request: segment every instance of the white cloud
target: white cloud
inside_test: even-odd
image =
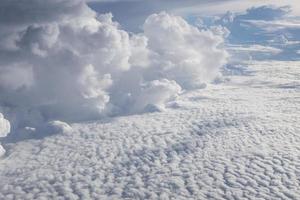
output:
[[[262,29],[271,32],[286,29],[300,29],[300,20],[296,19],[288,19],[284,20],[274,20],[270,21],[260,20],[243,20],[243,21],[252,25],[258,27]]]
[[[187,92],[180,97],[179,109],[158,113],[121,117],[111,120],[72,124],[72,131],[62,122],[49,122],[49,130],[63,133],[39,140],[30,140],[9,144],[9,156],[0,162],[0,199],[123,199],[265,199],[300,199],[299,182],[299,127],[300,123],[299,96],[300,82],[298,78],[300,62],[264,62],[246,63],[242,66],[237,66],[231,70],[249,70],[252,76],[235,75],[226,77],[232,79],[225,84],[213,85],[202,91]]]
[[[10,124],[8,120],[6,120],[2,114],[1,112],[0,114],[0,137],[6,137],[7,135],[10,131]]]
[[[230,63],[231,62],[243,62],[246,60],[266,60],[271,59],[275,56],[283,52],[283,50],[275,47],[262,45],[257,44],[253,45],[245,44],[241,44],[237,45],[227,45],[226,49],[231,53]]]
[[[222,36],[209,31],[200,30],[190,25],[182,18],[165,13],[155,14],[148,17],[144,25],[144,31],[138,34],[129,33],[121,29],[119,23],[112,21],[112,13],[99,15],[89,8],[84,1],[59,0],[53,1],[46,1],[42,4],[35,0],[31,0],[26,4],[20,4],[8,1],[1,2],[10,12],[1,13],[0,30],[1,39],[6,45],[1,45],[0,78],[0,105],[15,128],[32,127],[34,128],[48,120],[58,120],[73,121],[93,119],[112,114],[123,114],[143,111],[148,104],[156,104],[161,107],[179,93],[181,87],[185,89],[199,87],[202,83],[212,81],[218,74],[218,70],[226,61],[227,54],[222,46],[223,42]],[[10,14],[18,11],[24,18]]]
[[[8,120],[6,120],[2,114],[1,112],[0,114],[0,138],[2,137],[6,137],[10,131],[10,124]],[[5,151],[5,149],[1,146],[1,142],[0,144],[0,157],[2,157],[4,155]]]
[[[42,130],[38,130],[42,133],[46,135],[61,133],[64,134],[70,133],[72,131],[72,127],[68,124],[64,122],[56,120],[55,121],[51,121],[42,126]]]
[[[150,111],[146,109],[151,109],[156,106],[158,110],[163,110],[166,102],[173,100],[175,100],[177,96],[181,93],[181,87],[174,81],[170,81],[166,79],[161,79],[163,80],[155,80],[148,83],[142,86],[141,91],[135,99],[133,109],[134,112],[148,111]]]
[[[257,45],[230,45],[226,48],[229,50],[237,52],[248,52],[261,53],[274,54],[278,54],[282,52],[282,50],[274,47],[269,46]]]
[[[292,10],[292,15],[300,15],[300,6],[298,0],[283,0],[279,1],[269,0],[242,0],[244,1],[236,0],[230,0],[226,1],[223,1],[215,3],[208,3],[197,6],[196,5],[177,8],[172,10],[173,13],[186,16],[189,15],[212,15],[223,14],[227,12],[227,11],[236,12],[244,12],[248,9],[252,7],[258,7],[266,5],[273,5],[277,7],[286,6],[290,6]]]
[[[201,83],[210,81],[217,76],[219,66],[223,65],[226,61],[226,52],[219,48],[223,42],[223,38],[218,34],[214,34],[210,31],[200,31],[195,27],[190,25],[180,17],[173,16],[163,12],[159,14],[155,14],[148,17],[144,25],[145,34],[149,40],[149,47],[155,54],[154,58],[158,64],[159,71],[167,76],[165,77],[176,81],[184,88],[194,87],[198,87]]]

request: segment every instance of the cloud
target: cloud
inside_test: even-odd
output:
[[[288,6],[282,6],[280,7],[272,5],[256,7],[252,7],[241,13],[229,12],[223,15],[210,17],[198,18],[194,18],[192,22],[203,28],[211,29],[216,26],[225,28],[228,32],[226,39],[226,45],[229,51],[235,55],[232,57],[240,57],[242,53],[243,59],[247,59],[245,55],[253,59],[265,59],[288,60],[292,59],[297,61],[298,57],[296,51],[299,47],[299,43],[300,39],[299,34],[298,17],[292,14],[292,8]]]
[[[212,2],[206,4],[202,4],[198,2],[198,5],[194,5],[190,6],[180,7],[176,9],[172,10],[172,13],[183,16],[197,15],[200,16],[212,16],[221,15],[227,12],[228,11],[241,14],[242,13],[243,13],[250,8],[254,7],[271,6],[278,7],[282,7],[289,6],[293,15],[299,15],[300,13],[300,9],[299,2],[296,0],[283,0],[279,1],[269,0],[242,0],[244,1],[236,0],[224,0],[226,1]]]
[[[163,12],[159,14],[155,14],[148,17],[144,25],[145,34],[149,40],[149,48],[156,53],[154,59],[158,61],[161,66],[159,70],[169,78],[176,81],[185,88],[194,87],[204,82],[208,82],[217,76],[219,66],[225,65],[227,53],[218,48],[223,43],[223,38],[209,31],[200,31],[196,28],[190,25],[180,17],[173,16]],[[213,55],[215,59],[210,59]]]
[[[228,46],[228,48],[226,49],[233,51],[243,51],[248,52],[261,53],[274,54],[278,54],[282,52],[282,50],[280,49],[268,46],[256,45],[238,45],[231,45],[233,46]]]
[[[243,42],[254,43],[262,43],[270,38],[271,36],[263,30],[256,26],[250,24],[250,21],[263,21],[272,22],[283,18],[290,13],[290,9],[291,8],[287,7],[264,6],[260,7],[254,7],[247,9],[247,11],[242,14],[229,12],[217,19],[213,22],[227,27],[230,31],[229,39],[231,43]]]
[[[244,1],[236,0],[184,0],[186,1],[178,0],[150,0],[152,1],[142,0],[131,1],[123,0],[101,0],[99,1],[90,1],[89,4],[93,9],[100,13],[107,12],[112,12],[117,20],[128,30],[137,32],[141,30],[141,25],[143,21],[147,18],[147,16],[153,13],[164,11],[164,10],[175,15],[178,15],[188,19],[192,16],[202,16],[200,17],[222,15],[228,11],[240,14],[246,12],[246,10],[252,7],[271,6],[277,7],[290,6],[292,15],[300,15],[300,8],[298,0],[283,0],[279,1],[269,0],[242,0]]]
[[[144,23],[142,32],[134,34],[121,29],[121,25],[112,20],[112,14],[98,14],[88,7],[85,1],[60,0],[40,2],[36,0],[31,0],[27,3],[6,0],[1,2],[1,6],[7,10],[1,14],[0,27],[1,42],[0,51],[0,110],[11,121],[13,130],[24,128],[32,130],[47,121],[58,120],[70,122],[100,118],[106,116],[143,112],[151,105],[163,108],[169,101],[173,101],[182,89],[188,89],[200,87],[204,83],[211,82],[218,75],[219,69],[226,61],[227,54],[223,46],[224,41],[222,35],[216,34],[209,30],[201,30],[189,24],[182,18],[163,12],[149,16]]]
[[[266,56],[266,59],[274,59],[285,60],[290,58],[297,59],[297,55],[291,45],[295,46],[298,40],[300,41],[298,26],[298,20],[296,16],[300,16],[300,10],[299,3],[295,0],[289,0],[275,1],[269,0],[263,1],[259,0],[255,1],[248,0],[242,1],[233,0],[219,1],[197,1],[193,0],[185,1],[157,1],[142,1],[133,2],[120,1],[110,2],[96,2],[88,4],[99,13],[109,11],[113,12],[124,28],[131,31],[138,32],[143,29],[140,25],[147,17],[150,13],[164,10],[175,15],[180,15],[188,21],[202,28],[206,26],[222,26],[228,29],[231,33],[228,38],[228,43],[235,43],[233,44],[244,43],[247,45],[254,44],[265,46],[270,46],[274,48],[280,49],[285,46],[283,51],[275,57]],[[280,44],[276,37],[286,37],[289,42]],[[276,40],[276,44],[270,42]],[[124,7],[129,8],[124,10]],[[221,21],[217,22],[219,18]]]
[[[136,96],[135,101],[133,107],[133,111],[152,111],[152,109],[159,110],[163,110],[165,106],[165,103],[176,99],[176,98],[181,92],[181,88],[174,80],[170,81],[166,79],[161,79],[163,80],[155,80],[148,83],[142,86],[141,91],[137,97]]]
[[[299,182],[299,110],[299,95],[300,81],[298,77],[300,62],[292,62],[264,61],[231,68],[232,75],[226,76],[233,80],[229,83],[208,88],[208,90],[191,92],[181,96],[178,105],[182,108],[164,113],[156,113],[123,117],[117,119],[73,124],[73,131],[68,133],[69,129],[61,122],[49,123],[49,130],[58,131],[63,133],[40,140],[30,140],[9,144],[8,158],[1,161],[0,174],[0,199],[145,199],[244,199],[300,199]],[[145,86],[146,90],[162,85],[161,81]]]
[[[249,59],[252,60],[264,60],[272,58],[278,55],[283,52],[283,50],[278,48],[256,44],[252,45],[244,44],[237,44],[235,45],[227,45],[227,49],[232,55],[231,62],[244,61]]]
[[[150,0],[152,1],[144,0],[103,0],[105,1],[99,0],[101,1],[89,1],[88,5],[98,13],[112,12],[116,20],[121,23],[122,27],[123,27],[127,30],[131,31],[138,32],[142,30],[142,25],[148,16],[154,13],[158,13],[163,11],[167,11],[169,13],[179,15],[181,15],[175,12],[178,8],[195,7],[204,7],[210,4],[218,4],[224,1],[222,0],[203,0],[199,1],[195,0],[184,0],[186,1],[178,0],[163,0],[165,1],[157,0]],[[185,14],[181,16],[186,16]]]
[[[72,127],[66,123],[61,121],[55,120],[53,121],[48,122],[43,126],[40,128],[43,130],[38,130],[42,133],[46,135],[53,134],[61,133],[63,134],[67,134],[71,132],[72,131]]]
[[[0,114],[0,138],[5,137],[7,136],[10,131],[10,124],[8,120],[6,120],[2,114],[1,112]],[[5,151],[5,149],[1,146],[1,142],[0,144],[0,157],[2,157],[4,155]]]
[[[2,114],[1,112],[0,114],[0,137],[6,137],[7,135],[10,131],[10,124],[8,120],[6,120]]]
[[[269,32],[274,32],[279,30],[290,29],[300,29],[300,20],[298,19],[287,19],[283,20],[275,20],[271,21],[261,20],[245,20],[243,21],[252,25],[260,28]]]

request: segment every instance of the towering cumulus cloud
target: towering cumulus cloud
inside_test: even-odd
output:
[[[202,83],[211,81],[217,76],[219,67],[225,62],[227,53],[222,48],[223,38],[207,30],[200,30],[190,25],[180,17],[170,15],[164,12],[149,16],[144,25],[144,31],[139,34],[133,34],[120,29],[120,25],[112,20],[112,14],[96,14],[83,0],[47,0],[43,1],[35,0],[2,0],[0,4],[1,8],[0,17],[0,110],[11,122],[14,129],[30,126],[35,127],[39,124],[51,120],[76,121],[97,118],[106,115],[113,115],[142,112],[153,106],[164,107],[167,102],[173,100],[184,89],[198,88]]]
[[[223,41],[221,37],[218,37],[209,31],[199,31],[197,28],[190,25],[180,17],[172,16],[164,12],[159,14],[154,14],[148,17],[144,25],[145,34],[149,40],[149,48],[155,53],[156,57],[157,66],[162,73],[169,78],[177,81],[181,85],[186,88],[195,87],[204,82],[208,82],[215,78],[220,66],[224,64],[226,55],[224,51],[218,48]]]

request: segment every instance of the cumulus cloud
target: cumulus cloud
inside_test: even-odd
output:
[[[48,122],[43,126],[42,127],[43,130],[41,130],[45,135],[61,133],[68,133],[72,131],[72,127],[66,123],[61,121],[55,120],[53,121]]]
[[[7,135],[10,131],[10,125],[9,121],[5,119],[2,113],[0,113],[0,137],[6,137]]]
[[[211,81],[217,74],[220,66],[225,63],[226,54],[223,50],[218,48],[223,41],[222,38],[210,31],[200,31],[195,27],[190,25],[180,17],[173,16],[163,12],[159,14],[154,14],[148,17],[144,25],[145,34],[149,39],[149,48],[154,51],[156,55],[154,59],[158,61],[159,70],[170,79],[174,80],[184,87],[186,88],[197,87],[204,82]]]
[[[184,19],[163,12],[149,16],[145,22],[142,33],[135,34],[124,31],[117,22],[113,21],[112,14],[97,14],[87,6],[85,1],[60,0],[40,2],[36,0],[21,2],[5,0],[1,2],[2,11],[0,17],[0,109],[10,120],[14,129],[37,126],[51,120],[76,121],[93,119],[108,115],[118,115],[145,111],[147,106],[152,105],[163,108],[168,101],[174,100],[182,89],[198,88],[202,83],[211,82],[218,74],[219,67],[223,65],[226,61],[227,54],[223,47],[223,36],[208,30],[201,30],[189,24]]]
[[[135,101],[133,109],[135,111],[140,111],[144,109],[147,111],[163,110],[166,102],[176,99],[177,95],[179,95],[181,91],[181,87],[173,80],[174,81],[170,81],[167,79],[163,79],[161,80],[155,80],[148,83],[143,86],[140,93],[135,99]]]
[[[10,124],[8,120],[6,120],[2,114],[1,112],[0,115],[0,138],[2,137],[6,137],[9,132],[10,132]],[[0,143],[0,158],[5,152],[5,151],[3,147],[2,147]]]

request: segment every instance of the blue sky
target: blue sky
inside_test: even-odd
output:
[[[110,12],[114,15],[114,19],[119,22],[124,29],[134,32],[139,32],[143,23],[147,16],[155,12],[166,11],[173,14],[180,15],[193,24],[208,29],[219,25],[229,31],[227,42],[228,48],[233,54],[237,54],[244,58],[287,60],[298,60],[300,47],[300,10],[296,0],[281,0],[283,1],[269,0],[262,1],[260,0],[245,1],[231,0],[214,0],[210,1],[206,0],[199,1],[193,0],[182,1],[178,0],[155,1],[139,0],[116,0],[112,1],[108,0],[97,0],[89,2],[89,6],[100,13],[106,12]]]

